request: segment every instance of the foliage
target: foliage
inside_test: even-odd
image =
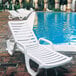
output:
[[[59,9],[53,9],[53,11],[57,12],[61,12],[61,10]]]
[[[12,4],[10,2],[9,7],[9,8],[7,9],[12,10]]]
[[[62,5],[67,4],[67,0],[60,0],[60,5]]]
[[[38,0],[38,10],[41,11],[44,9],[44,0]]]
[[[14,9],[16,10],[20,8],[20,4],[15,4]]]
[[[1,3],[0,6],[0,10],[5,9],[13,10],[12,9],[12,0],[6,0],[4,1],[6,2]],[[30,9],[31,8],[35,9],[35,7],[33,5],[33,0],[30,0],[30,2],[25,1],[27,0],[22,0],[22,8]],[[60,11],[60,9],[55,9],[55,0],[48,0],[48,9],[56,11]],[[38,9],[37,10],[39,11],[43,11],[44,9],[44,0],[38,0]],[[15,11],[16,10],[20,8],[19,0],[16,0],[14,7]],[[67,3],[67,0],[60,0],[60,4],[61,4],[64,3],[62,4]],[[5,5],[7,1],[8,1],[9,7],[8,9],[7,6],[8,5]],[[3,1],[5,0],[3,0],[1,0]]]
[[[55,0],[48,0],[48,9],[53,10],[55,7]]]
[[[24,8],[28,9],[33,8],[33,0],[30,0],[29,4],[26,0],[25,0],[21,3],[23,4],[23,8]]]
[[[1,3],[0,4],[0,11],[2,11],[2,7],[3,7]]]

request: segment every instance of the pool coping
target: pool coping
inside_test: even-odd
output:
[[[49,45],[41,45],[45,47],[45,46],[49,48],[49,49],[52,48],[56,51],[65,52],[76,52],[76,45],[72,45],[64,44],[58,44],[60,45],[53,44],[53,46]]]

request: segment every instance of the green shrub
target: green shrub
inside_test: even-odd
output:
[[[60,12],[62,11],[59,9],[53,9],[53,11]]]
[[[1,2],[0,4],[0,11],[4,10],[3,9],[3,6]]]
[[[55,7],[55,0],[48,0],[48,9],[53,10]]]
[[[44,7],[44,0],[38,0],[38,9],[39,11],[43,11]]]

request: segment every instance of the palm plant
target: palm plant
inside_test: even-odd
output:
[[[44,9],[44,0],[38,0],[38,10],[41,11]]]
[[[55,7],[55,0],[48,0],[48,9],[53,10]]]

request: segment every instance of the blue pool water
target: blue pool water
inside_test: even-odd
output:
[[[76,13],[65,13],[61,12],[63,13],[57,12],[58,13],[52,12],[53,13],[49,12],[37,12],[38,20],[38,27],[34,28],[34,31],[37,36],[37,38],[42,38],[40,37],[45,38],[51,41],[55,44],[65,43],[69,42],[74,41],[76,40]]]

